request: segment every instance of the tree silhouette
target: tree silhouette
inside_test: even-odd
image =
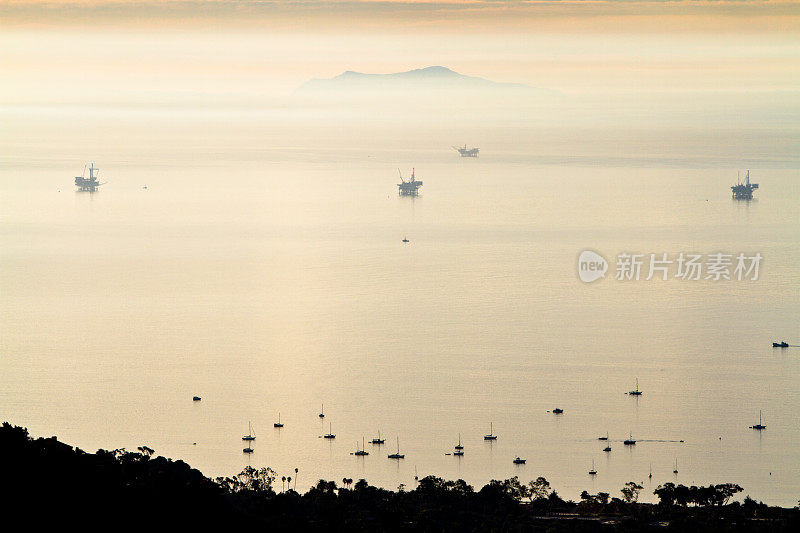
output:
[[[654,493],[659,499],[660,504],[666,507],[671,507],[675,503],[676,499],[676,488],[675,484],[671,482],[668,482],[663,485],[658,486],[654,491]]]
[[[541,499],[546,499],[550,494],[552,489],[550,483],[545,478],[540,476],[534,481],[529,482],[528,487],[528,496],[531,501]]]
[[[154,450],[146,446],[142,446],[137,448],[142,455],[147,457],[147,458],[151,457],[154,452]]]
[[[639,494],[643,487],[632,481],[625,484],[625,486],[621,489],[624,499],[626,503],[635,503],[638,499]]]

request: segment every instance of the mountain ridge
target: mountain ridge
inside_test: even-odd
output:
[[[421,89],[438,87],[452,89],[506,89],[529,90],[534,89],[526,84],[497,82],[479,77],[465,75],[443,66],[436,65],[401,72],[387,73],[367,73],[349,70],[331,78],[314,78],[304,83],[295,92],[301,94],[327,90],[358,89],[398,89],[417,88]]]

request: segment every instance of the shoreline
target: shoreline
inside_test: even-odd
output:
[[[741,503],[732,499],[744,489],[733,483],[695,487],[665,483],[653,492],[660,499],[658,504],[637,502],[644,487],[634,482],[626,483],[616,495],[583,491],[579,501],[563,500],[543,476],[526,483],[516,477],[492,481],[477,490],[462,480],[450,481],[430,475],[418,480],[414,488],[401,485],[394,491],[373,487],[364,480],[342,479],[340,483],[321,479],[304,493],[298,492],[296,478],[280,476],[270,468],[247,468],[235,476],[210,479],[186,463],[158,456],[147,446],[138,447],[136,453],[121,449],[88,453],[54,438],[33,438],[26,429],[4,422],[0,432],[0,453],[6,478],[16,488],[8,509],[31,512],[45,500],[61,511],[45,517],[61,525],[77,511],[98,518],[133,514],[133,522],[147,523],[150,511],[165,516],[168,522],[180,523],[242,525],[281,522],[279,529],[336,529],[386,531],[403,530],[462,531],[466,530],[563,531],[661,531],[665,530],[732,531],[791,531],[800,524],[800,507],[789,508],[766,505],[747,496]]]

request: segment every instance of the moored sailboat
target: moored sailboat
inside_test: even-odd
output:
[[[399,449],[399,435],[397,438],[397,452],[392,454],[389,454],[387,457],[391,459],[402,459],[406,456],[404,454],[400,454]]]
[[[241,440],[248,441],[252,441],[256,438],[252,429],[252,426],[250,422],[248,423],[249,427],[249,431],[248,435],[243,436]]]

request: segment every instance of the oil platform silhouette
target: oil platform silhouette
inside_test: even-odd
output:
[[[751,200],[753,197],[753,191],[759,188],[759,184],[750,182],[749,169],[746,174],[746,179],[744,185],[739,181],[736,185],[731,186],[732,194],[732,198],[740,200]]]
[[[98,177],[95,173],[96,171],[99,172],[99,169],[95,168],[92,163],[91,167],[89,168],[90,174],[89,178],[85,178],[83,175],[75,177],[74,183],[78,188],[79,191],[88,191],[92,192],[103,183],[98,183]],[[84,175],[86,170],[84,169]]]
[[[467,148],[467,146],[465,143],[464,147],[453,146],[454,149],[460,153],[461,157],[470,157],[477,158],[479,153],[479,148],[475,147],[476,148]]]
[[[423,185],[423,181],[417,181],[415,177],[415,173],[413,167],[412,169],[411,179],[407,182],[402,176],[402,174],[398,168],[398,171],[400,175],[401,183],[398,184],[399,192],[399,196],[411,196],[415,197],[419,195],[419,188]]]

